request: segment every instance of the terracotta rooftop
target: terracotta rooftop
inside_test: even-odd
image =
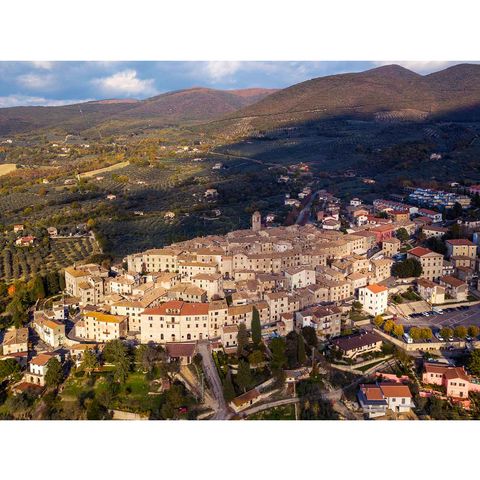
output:
[[[208,315],[209,307],[209,303],[189,303],[181,301],[169,301],[157,307],[147,309],[142,313],[145,315],[171,315],[173,316],[178,315],[182,316],[191,315]]]
[[[196,347],[196,342],[174,342],[172,343],[167,343],[166,346],[167,353],[169,357],[177,358],[184,357],[191,357],[194,355]]]
[[[472,246],[476,247],[476,245],[471,241],[467,239],[450,239],[445,241],[447,242],[445,243],[455,246]]]
[[[386,291],[388,291],[388,288],[382,285],[377,284],[374,284],[364,287],[368,289],[373,293],[376,294]]]

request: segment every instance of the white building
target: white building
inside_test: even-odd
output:
[[[359,289],[359,301],[362,303],[364,311],[373,316],[380,315],[386,311],[388,302],[388,288],[384,286],[377,284],[373,284]]]

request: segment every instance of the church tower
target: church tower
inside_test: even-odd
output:
[[[259,211],[255,211],[252,216],[252,229],[253,231],[257,231],[261,230],[262,226],[261,225],[261,215]]]

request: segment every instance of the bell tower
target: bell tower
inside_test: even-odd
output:
[[[261,222],[261,215],[259,211],[255,211],[252,216],[252,229],[253,231],[257,231],[261,230],[262,227]]]

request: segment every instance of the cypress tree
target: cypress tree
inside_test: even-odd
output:
[[[253,315],[251,325],[252,341],[256,347],[257,346],[261,343],[261,327],[260,318],[258,310],[254,307],[253,310]]]

